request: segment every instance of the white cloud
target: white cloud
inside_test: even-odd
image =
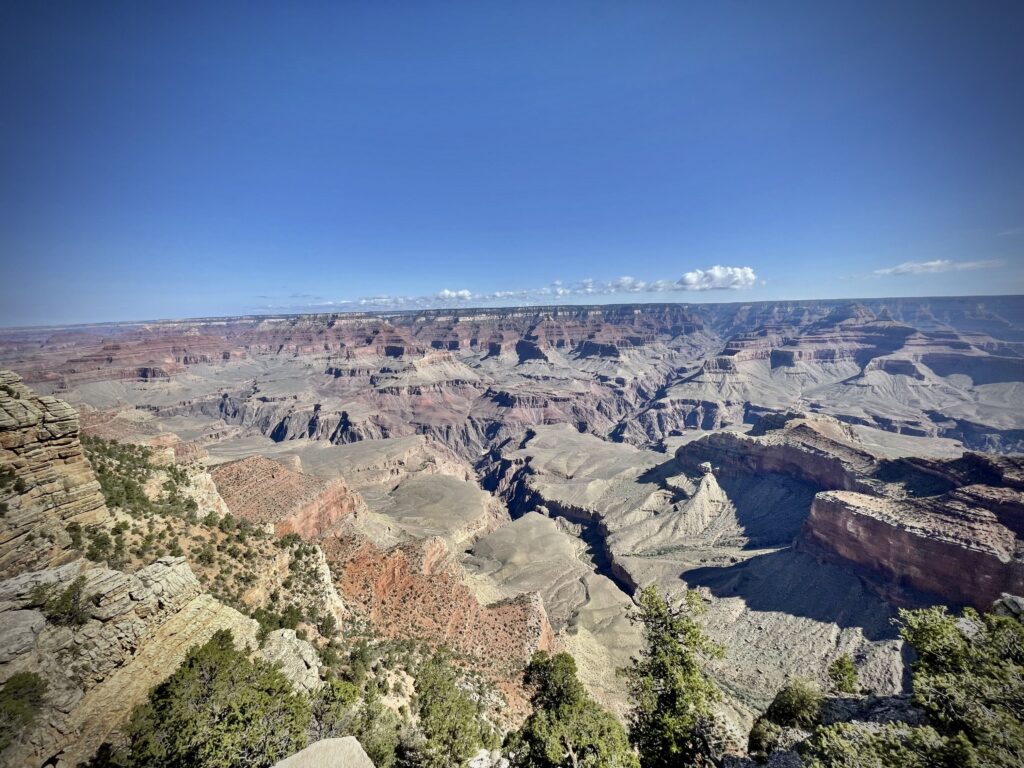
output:
[[[684,290],[703,291],[712,290],[730,290],[750,288],[756,283],[757,277],[753,270],[749,267],[725,267],[716,265],[706,270],[698,269],[684,274],[677,283]]]
[[[434,295],[436,299],[443,300],[469,300],[473,298],[472,292],[467,289],[463,289],[454,291],[446,288]]]
[[[500,290],[484,293],[474,292],[468,289],[443,289],[433,294],[420,296],[400,296],[378,295],[349,300],[311,302],[302,306],[267,306],[266,309],[284,309],[314,311],[329,311],[333,308],[360,308],[378,310],[424,309],[474,305],[479,306],[556,303],[560,300],[603,296],[671,293],[693,291],[731,290],[752,288],[758,279],[751,267],[729,267],[716,265],[707,269],[698,269],[687,272],[678,279],[641,280],[631,276],[624,276],[609,280],[583,279],[571,284],[557,279],[547,286],[534,289]]]
[[[940,259],[931,261],[905,262],[893,267],[874,270],[873,274],[877,276],[914,275],[949,272],[993,268],[1003,265],[1002,260],[991,260],[969,261],[960,262],[947,259]]]

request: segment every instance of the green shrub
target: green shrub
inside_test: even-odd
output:
[[[357,738],[376,768],[391,768],[395,766],[401,741],[402,723],[392,710],[384,706],[372,691],[368,691],[363,702],[356,712],[347,735],[352,735]]]
[[[782,727],[763,716],[756,720],[748,738],[748,752],[755,757],[765,757],[774,750],[782,733]]]
[[[950,738],[944,737],[929,726],[917,727],[890,723],[882,725],[876,730],[869,730],[851,723],[842,723],[817,729],[813,738],[805,744],[801,751],[810,768],[980,768],[977,753],[963,734]]]
[[[663,595],[652,586],[644,589],[639,594],[637,619],[643,626],[644,648],[625,673],[633,706],[629,719],[630,740],[637,748],[641,762],[645,767],[656,768],[684,765],[697,767],[716,764],[723,747],[718,737],[715,708],[722,695],[704,671],[703,659],[722,656],[724,650],[705,635],[694,618],[704,610],[698,593],[688,591],[684,605],[672,609]]]
[[[1013,618],[991,614],[983,616],[967,608],[959,620],[940,606],[916,611],[901,611],[902,636],[914,649],[918,657],[913,666],[913,689],[915,702],[925,710],[936,730],[945,737],[952,738],[962,733],[977,751],[980,762],[987,766],[1018,766],[1024,764],[1024,625]]]
[[[589,695],[578,678],[574,659],[568,653],[560,653],[552,657],[543,652],[537,652],[526,670],[526,683],[534,690],[531,699],[534,710],[519,731],[513,733],[506,739],[505,750],[512,766],[516,768],[559,768],[564,765],[591,766],[605,768],[640,768],[637,758],[630,746],[626,731],[614,715],[600,707]]]
[[[422,665],[415,679],[415,706],[425,741],[420,757],[422,768],[444,768],[464,762],[482,745],[484,739],[476,705],[458,685],[458,677],[449,656],[439,654],[432,657]],[[382,677],[381,682],[386,686],[386,679]]]
[[[85,577],[80,575],[67,588],[58,591],[57,585],[38,585],[33,589],[32,596],[33,602],[41,606],[41,611],[47,619],[56,624],[66,626],[80,626],[85,624],[89,619],[86,603],[87,599],[84,593]]]
[[[320,620],[318,624],[318,629],[322,636],[329,639],[334,635],[337,630],[337,623],[333,614],[328,611],[324,615]]]
[[[0,754],[13,743],[18,734],[28,729],[34,722],[44,702],[47,686],[46,682],[37,674],[32,672],[20,672],[11,676],[0,690]]]
[[[68,536],[71,537],[71,546],[77,549],[82,549],[82,524],[75,522],[70,522],[65,529],[68,531]]]
[[[246,654],[235,649],[231,633],[221,629],[203,646],[192,647],[178,671],[151,692],[148,702],[136,708],[127,729],[129,768],[156,766],[167,768],[266,768],[305,746],[310,711],[307,699],[298,695],[276,667],[258,658],[251,661]]]
[[[835,691],[841,693],[857,693],[859,686],[859,682],[856,668],[851,657],[847,654],[843,654],[831,663],[827,672],[830,684]]]
[[[360,689],[352,683],[329,676],[322,687],[311,698],[311,717],[309,729],[310,741],[347,735],[351,730],[355,712],[355,707],[360,698]]]
[[[781,726],[810,728],[818,721],[823,696],[821,690],[815,683],[799,678],[793,678],[777,695],[764,714],[767,719]]]

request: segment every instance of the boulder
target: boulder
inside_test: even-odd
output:
[[[295,629],[280,629],[269,634],[260,652],[266,660],[279,666],[283,674],[299,692],[308,693],[318,689],[321,685],[319,674],[320,660],[314,647],[308,641],[298,638]]]

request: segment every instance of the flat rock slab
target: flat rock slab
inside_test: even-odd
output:
[[[374,768],[374,764],[366,754],[356,737],[349,737],[326,739],[316,742],[297,753],[277,763],[273,768]]]

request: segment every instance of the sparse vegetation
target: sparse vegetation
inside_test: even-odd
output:
[[[989,768],[1007,768],[1024,764],[1024,626],[1014,618],[989,614],[983,616],[968,608],[959,619],[940,606],[900,612],[902,637],[918,654],[913,666],[913,701],[927,713],[929,724],[890,723],[868,729],[859,723],[838,723],[815,728],[810,738],[800,746],[805,760],[815,768]],[[794,681],[781,691],[750,734],[750,753],[764,756],[772,747],[782,725],[813,726],[821,695],[808,683]],[[849,664],[830,667],[830,677],[837,690],[851,682]]]
[[[560,653],[552,657],[543,652],[536,653],[526,671],[526,681],[533,691],[531,699],[534,709],[520,730],[509,735],[505,745],[511,764],[517,768],[558,768],[565,766],[599,768],[640,768],[637,758],[630,745],[625,729],[613,714],[601,708],[589,695],[578,678],[574,659],[568,653]]]
[[[640,591],[637,621],[641,622],[645,642],[641,654],[626,671],[633,708],[629,718],[629,735],[645,767],[658,768],[682,765],[695,766],[714,765],[722,750],[713,706],[722,698],[720,692],[703,670],[701,660],[721,656],[724,650],[704,634],[694,617],[703,611],[703,602],[695,592],[688,592],[682,606],[671,609],[665,597],[652,586]]]
[[[61,589],[55,585],[39,585],[34,588],[32,595],[32,601],[38,605],[46,618],[53,623],[64,626],[82,626],[88,621],[88,614],[84,592],[86,579],[80,576],[65,588]]]
[[[135,710],[127,729],[129,745],[126,762],[128,768],[163,766],[167,768],[232,768],[236,766],[264,767],[271,765],[305,746],[310,714],[309,701],[293,691],[290,684],[275,667],[257,658],[251,661],[246,654],[235,649],[231,632],[222,629],[203,646],[191,648],[180,668],[166,681],[153,690],[148,702]]]
[[[842,654],[829,667],[827,672],[829,681],[834,691],[841,693],[857,693],[859,686],[859,681],[855,665],[849,654]]]
[[[35,672],[20,672],[11,676],[0,690],[0,753],[7,749],[19,735],[33,724],[44,702],[47,686],[46,682]]]
[[[765,714],[767,719],[781,726],[810,728],[818,721],[823,695],[821,689],[813,682],[800,678],[794,678],[779,692],[769,706]]]

